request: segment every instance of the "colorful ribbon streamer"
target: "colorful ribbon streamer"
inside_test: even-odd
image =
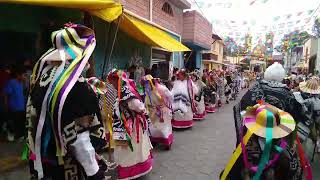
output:
[[[267,112],[265,112],[267,117],[266,134],[266,142],[261,158],[259,163],[257,172],[256,173],[253,178],[253,180],[259,180],[262,173],[264,169],[264,168],[269,160],[272,145],[273,135],[273,113],[269,111],[265,110]]]
[[[307,180],[312,180],[312,170],[310,165],[308,161],[305,157],[304,151],[299,138],[297,134],[296,136],[296,140],[298,148],[298,154],[300,159],[300,163],[303,169],[306,179]]]

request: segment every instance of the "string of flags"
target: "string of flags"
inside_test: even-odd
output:
[[[249,5],[251,6],[259,2],[261,2],[263,4],[267,3],[269,0],[253,0],[251,1],[250,1]]]
[[[288,6],[290,6],[290,11],[282,11],[280,7],[286,4],[276,0],[217,0],[213,1],[205,0],[194,0],[199,5],[205,16],[208,16],[216,33],[223,37],[229,36],[235,41],[242,43],[244,43],[246,33],[251,33],[253,36],[252,40],[254,44],[265,37],[266,32],[272,31],[274,34],[274,43],[279,42],[284,34],[294,31],[301,31],[306,30],[311,32],[314,21],[320,13],[320,8],[316,9],[318,3],[311,2],[311,0],[303,0],[306,2],[302,2],[299,0],[290,0]],[[256,13],[258,9],[261,9],[262,16],[258,15],[256,16],[249,13],[252,8],[252,13]],[[279,5],[276,11],[269,12],[269,7],[273,7],[277,5]],[[242,9],[247,12],[241,13]],[[241,16],[237,15],[241,14]],[[265,15],[262,14],[269,14]]]

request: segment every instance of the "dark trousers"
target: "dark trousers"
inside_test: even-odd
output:
[[[21,111],[16,111],[18,112],[9,112],[7,115],[7,128],[9,132],[14,134],[15,138],[19,138],[24,136],[25,134],[25,125],[26,121],[25,112]]]
[[[3,131],[2,126],[3,128],[3,125],[7,123],[7,113],[5,112],[0,112],[0,132],[3,133],[5,133],[1,131]]]

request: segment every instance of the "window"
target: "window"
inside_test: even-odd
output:
[[[152,54],[151,65],[157,64],[158,68],[157,77],[164,80],[168,80],[170,75],[170,63],[172,55],[172,53],[170,52],[160,50],[152,48]]]
[[[171,5],[167,2],[165,2],[162,7],[162,9],[163,11],[171,16],[173,16],[173,11]]]

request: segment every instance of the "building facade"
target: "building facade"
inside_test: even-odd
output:
[[[104,72],[114,68],[127,69],[135,62],[139,61],[146,68],[150,68],[153,64],[157,64],[165,68],[169,72],[175,67],[180,68],[184,67],[186,54],[180,51],[185,48],[170,50],[154,42],[148,43],[148,36],[154,32],[138,32],[140,35],[146,37],[142,40],[132,35],[133,33],[128,33],[128,28],[123,30],[123,23],[128,23],[128,18],[132,18],[136,22],[151,27],[156,31],[153,35],[159,33],[164,34],[170,38],[186,44],[193,52],[189,54],[195,67],[200,68],[202,63],[201,51],[205,49],[209,50],[211,45],[211,41],[210,37],[212,33],[211,24],[199,13],[195,11],[189,11],[184,13],[184,10],[191,8],[191,4],[186,0],[121,0],[120,2],[123,6],[124,10],[124,14],[116,21],[109,23],[97,17],[92,16],[90,25],[95,31],[97,39],[97,44],[96,49],[93,55],[95,71],[97,76],[101,76]],[[2,29],[21,29],[32,33],[32,36],[37,37],[40,31],[47,30],[43,35],[44,38],[49,36],[52,31],[61,28],[65,22],[85,23],[83,17],[87,16],[85,12],[80,10],[58,8],[52,7],[48,8],[43,6],[31,6],[28,8],[22,6],[8,5],[11,9],[17,7],[16,13],[6,13],[8,8],[3,7],[3,15],[0,19],[4,19]],[[36,59],[36,57],[43,53],[43,49],[37,50],[36,46],[46,47],[41,44],[36,44],[34,49],[27,52],[33,52],[32,58]],[[12,23],[19,17],[25,19],[27,26],[20,28],[18,24]],[[51,22],[55,23],[54,27],[47,28],[43,25],[52,24]],[[50,10],[57,11],[57,15],[46,13]],[[30,14],[30,16],[23,16],[23,14]],[[26,12],[29,8],[32,13]],[[117,31],[118,21],[120,25]],[[37,42],[36,39],[30,42]],[[176,41],[172,44],[178,44]],[[55,22],[58,17],[59,21]],[[127,18],[126,22],[122,21]]]
[[[211,49],[210,50],[202,51],[203,67],[204,69],[208,69],[209,70],[222,68],[223,64],[224,64],[223,59],[224,61],[223,49],[224,45],[223,41],[218,35],[214,34],[213,33],[211,38],[212,40],[211,45]]]
[[[185,53],[184,58],[186,68],[187,68],[191,70],[198,68],[196,69],[201,69],[202,65],[202,51],[205,50],[209,50],[211,49],[212,37],[211,38],[212,31],[212,27],[211,23],[198,12],[194,10],[192,11],[188,11],[183,14],[183,31],[182,42],[192,50],[193,51]]]
[[[183,10],[191,8],[191,4],[185,0],[121,0],[126,12],[128,12],[136,17],[141,20],[151,24],[162,30],[166,32],[173,38],[180,42],[181,42],[182,38],[183,26]],[[175,52],[171,53],[158,48],[151,47],[150,54],[150,60],[149,65],[156,64],[160,64],[166,66],[169,64],[170,68],[174,66],[179,68],[183,67],[183,52]]]

